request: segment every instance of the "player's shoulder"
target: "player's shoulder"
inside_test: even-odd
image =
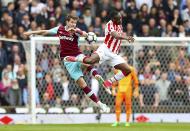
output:
[[[112,20],[109,20],[106,25],[107,25],[111,24],[112,26],[113,22]]]
[[[61,25],[56,26],[59,28],[65,30],[65,25],[59,24]]]

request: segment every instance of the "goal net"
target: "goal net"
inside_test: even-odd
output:
[[[133,113],[190,113],[190,38],[151,38],[136,38],[135,43],[129,45],[127,42],[123,42],[119,54],[124,57],[126,55],[128,63],[136,68],[138,80],[139,80],[139,90],[140,94],[139,98],[133,98],[132,103]],[[20,53],[15,54],[20,54],[23,50],[25,58],[25,64],[27,71],[27,87],[11,88],[6,95],[1,89],[1,107],[7,110],[5,113],[13,113],[12,108],[25,108],[27,113],[31,113],[33,122],[36,120],[36,113],[80,113],[78,114],[87,113],[98,113],[99,111],[89,99],[85,95],[82,91],[70,77],[67,71],[63,65],[63,61],[59,60],[59,39],[56,37],[32,37],[30,41],[26,42],[20,41],[15,41],[12,43],[6,40],[0,40],[6,52],[12,52],[12,45],[18,45]],[[110,108],[110,113],[115,113],[115,96],[107,94],[101,85],[91,76],[89,72],[84,72],[84,77],[87,83],[92,89],[102,102],[107,104]],[[98,43],[90,45],[82,38],[79,42],[80,44],[80,48],[84,54],[89,55],[95,51],[99,45],[103,43],[104,38],[98,38]],[[113,68],[106,63],[94,65],[105,80],[114,75]],[[18,71],[17,64],[18,58],[14,56],[12,68]],[[1,73],[3,78],[7,69],[7,64],[5,68],[1,66]],[[125,112],[125,107],[123,103],[122,112]],[[15,75],[23,74],[21,70]],[[10,104],[3,103],[6,99]],[[14,102],[14,98],[19,101]]]

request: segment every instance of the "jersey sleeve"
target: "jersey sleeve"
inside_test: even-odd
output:
[[[76,31],[76,33],[75,34],[80,37],[82,34],[83,36],[83,31],[81,29],[77,28]]]
[[[59,26],[52,28],[48,30],[48,34],[53,35],[57,34],[57,32],[59,28]]]

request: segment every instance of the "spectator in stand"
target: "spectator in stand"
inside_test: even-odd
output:
[[[156,7],[151,7],[149,17],[149,21],[151,18],[155,19],[156,23],[159,19],[158,18],[158,9],[157,11]]]
[[[190,63],[189,59],[185,56],[185,52],[186,50],[182,48],[183,49],[179,49],[179,53],[178,56],[175,61],[176,69],[177,71],[181,73],[185,73],[185,70],[190,67]]]
[[[95,20],[94,31],[98,37],[99,36],[102,34],[101,20],[101,18],[100,17],[96,17]]]
[[[0,105],[3,105],[1,106],[5,105],[9,105],[10,104],[9,97],[9,91],[11,87],[12,89],[12,82],[10,78],[9,79],[9,74],[6,68],[4,68],[2,76],[2,82],[0,82]]]
[[[26,31],[25,30],[23,26],[18,26],[17,37],[18,35],[18,40],[27,40],[28,38],[22,34]]]
[[[126,27],[126,35],[129,36],[135,36],[136,35],[134,31],[133,30],[133,25],[130,23],[128,23]]]
[[[48,23],[49,19],[48,20],[49,17],[48,16],[47,7],[42,8],[42,11],[40,12],[41,13],[37,15],[35,19],[37,24],[39,25],[37,26],[43,25],[41,24],[45,24],[47,27]]]
[[[145,4],[147,5],[148,10],[152,7],[153,1],[154,0],[135,0],[136,2],[136,4],[138,9],[142,8],[142,5]]]
[[[123,1],[124,5],[123,5],[123,8],[124,8],[125,12],[127,14],[127,16],[131,17],[132,12],[138,12],[138,10],[136,6],[136,3],[135,0],[132,0],[128,2],[128,0],[125,0]],[[125,3],[124,2],[125,2]]]
[[[171,23],[172,21],[173,14],[175,9],[177,9],[177,4],[178,3],[174,2],[174,0],[170,0],[166,1],[162,1],[166,3],[162,4],[164,5],[163,8],[167,18],[168,22]]]
[[[28,14],[27,10],[26,12],[26,7],[27,7],[26,3],[22,2],[24,3],[20,3],[19,6],[19,8],[17,12],[16,11],[16,16],[15,17],[16,23],[17,25],[21,24],[22,19],[24,15]]]
[[[81,16],[80,15],[79,20],[77,24],[77,27],[81,29],[82,30],[83,30],[87,32],[88,28],[87,30],[87,25],[85,24],[83,16]]]
[[[92,16],[90,8],[86,8],[84,11],[83,17],[84,19],[84,21],[87,26],[88,27],[93,24],[93,16]]]
[[[151,7],[155,7],[158,11],[159,10],[163,8],[163,5],[162,0],[153,0],[153,6]]]
[[[131,19],[130,17],[129,22],[133,25],[134,29],[134,32],[136,32],[136,34],[140,34],[140,28],[142,23],[141,22],[138,17],[138,11],[134,10],[131,12]]]
[[[159,103],[159,97],[158,92],[154,84],[152,84],[152,80],[150,78],[146,78],[142,81],[144,82],[139,83],[141,84],[140,89],[140,96],[139,94],[140,101],[140,105],[141,107],[150,106],[157,107]]]
[[[108,15],[102,15],[102,13],[105,14],[106,14],[111,11],[112,3],[112,1],[108,0],[101,0],[97,7],[97,9],[96,13],[97,11],[96,15],[99,16],[101,15],[101,17],[102,21],[106,22],[105,21],[105,19],[110,19],[108,18],[104,18]]]
[[[186,94],[184,93],[188,92],[185,90],[187,89],[185,85],[185,82],[183,82],[182,77],[180,75],[176,75],[175,77],[175,81],[171,83],[170,87],[169,88],[169,95],[173,105],[182,105],[186,98],[185,99]]]
[[[55,94],[57,97],[61,97],[62,93],[63,93],[63,89],[62,85],[61,81],[62,83],[62,76],[65,74],[63,70],[62,69],[61,64],[60,66],[59,59],[57,58],[55,58],[53,62],[53,65],[50,72],[51,73],[54,87],[56,87],[55,90]]]
[[[158,28],[157,29],[156,20],[154,18],[150,18],[149,21],[150,32],[150,36],[158,36],[156,37],[160,36],[160,32]]]
[[[7,63],[7,54],[5,48],[4,49],[3,44],[1,40],[0,42],[0,82],[1,80],[2,72],[5,67],[6,67]]]
[[[168,80],[172,82],[176,81],[175,80],[175,76],[177,75],[176,66],[174,62],[170,62],[169,64],[168,75]]]
[[[143,74],[141,74],[139,75],[140,87],[140,97],[139,95],[140,100],[140,104],[143,108],[146,105],[150,105],[154,107],[157,107],[158,105],[158,99],[159,97],[158,92],[155,86],[155,76],[151,71],[151,69],[149,65],[146,65],[144,70]]]
[[[178,32],[178,37],[186,37],[187,35],[187,34],[183,25],[179,25],[178,31],[179,33]]]
[[[26,59],[24,50],[22,44],[14,44],[16,45],[12,45],[12,48],[10,53],[8,57],[8,61],[9,59],[8,63],[11,64],[13,64],[14,60],[14,56],[17,55],[20,57],[21,61],[21,63],[24,63],[22,64],[26,63]]]
[[[37,65],[36,68],[36,81],[37,85],[36,89],[38,90],[39,94],[40,104],[42,102],[43,98],[43,94],[44,94],[46,90],[45,87],[46,83],[44,79],[44,73],[41,67]]]
[[[41,58],[40,65],[42,68],[44,72],[48,72],[49,68],[49,61],[47,52],[44,52],[41,54]]]
[[[67,106],[69,103],[69,99],[70,101],[69,97],[70,99],[70,93],[68,88],[69,82],[68,78],[66,77],[68,76],[62,76],[62,80],[63,80],[62,84],[63,90],[62,99],[63,105]]]
[[[166,25],[167,23],[165,19],[160,19],[159,24],[161,25],[159,27],[161,37],[162,36],[164,36],[166,31]]]
[[[147,23],[149,18],[149,14],[148,5],[144,3],[145,4],[142,4],[139,12],[139,16],[140,20],[143,24]]]
[[[49,100],[51,104],[54,104],[56,95],[55,96],[55,91],[53,83],[52,77],[50,73],[47,73],[45,76],[46,85],[45,88],[45,95],[47,92],[48,96],[48,100]]]
[[[48,0],[47,3],[46,7],[47,5],[47,11],[49,19],[50,18],[55,16],[55,10],[54,5],[55,7],[54,3],[55,5],[54,0]]]
[[[162,72],[161,77],[160,79],[156,81],[156,85],[155,85],[158,91],[159,99],[159,105],[169,105],[169,97],[168,93],[170,85],[170,81],[168,80],[167,79],[167,72]]]
[[[166,28],[166,32],[163,33],[163,37],[176,37],[177,36],[176,32],[173,32],[173,26],[170,24],[168,24]]]
[[[58,25],[61,25],[59,24],[64,23],[65,18],[65,14],[66,12],[63,13],[63,11],[61,7],[59,6],[58,6],[55,11],[55,18]]]
[[[141,34],[138,35],[141,37],[149,37],[150,35],[150,29],[148,25],[147,24],[143,24],[141,28]]]
[[[85,4],[84,8],[89,8],[92,16],[94,19],[96,15],[96,11],[97,7],[95,3],[95,0],[87,0],[86,4]]]
[[[179,9],[174,9],[173,13],[172,20],[171,22],[174,29],[174,33],[175,31],[177,34],[179,26],[181,23],[182,25],[182,20],[179,13]]]
[[[25,65],[20,65],[17,73],[17,79],[19,87],[21,91],[21,103],[22,105],[26,104],[24,101],[24,97],[23,96],[24,92],[27,88],[28,84],[27,86],[27,77],[25,73],[26,72],[25,69]]]
[[[187,0],[186,3],[186,8],[184,9],[182,9],[181,14],[183,22],[184,21],[190,21],[190,17],[189,13],[190,9],[190,4],[189,0]]]

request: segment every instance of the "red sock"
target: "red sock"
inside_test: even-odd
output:
[[[93,101],[96,103],[100,100],[96,97],[96,96],[88,86],[87,85],[84,89],[83,87],[83,90],[88,97]]]
[[[85,58],[89,58],[89,56],[85,56],[83,59],[83,63],[88,64],[85,60],[87,59]]]
[[[88,66],[87,69],[87,71],[91,72],[91,75],[96,76],[98,73],[96,69],[91,66]]]

